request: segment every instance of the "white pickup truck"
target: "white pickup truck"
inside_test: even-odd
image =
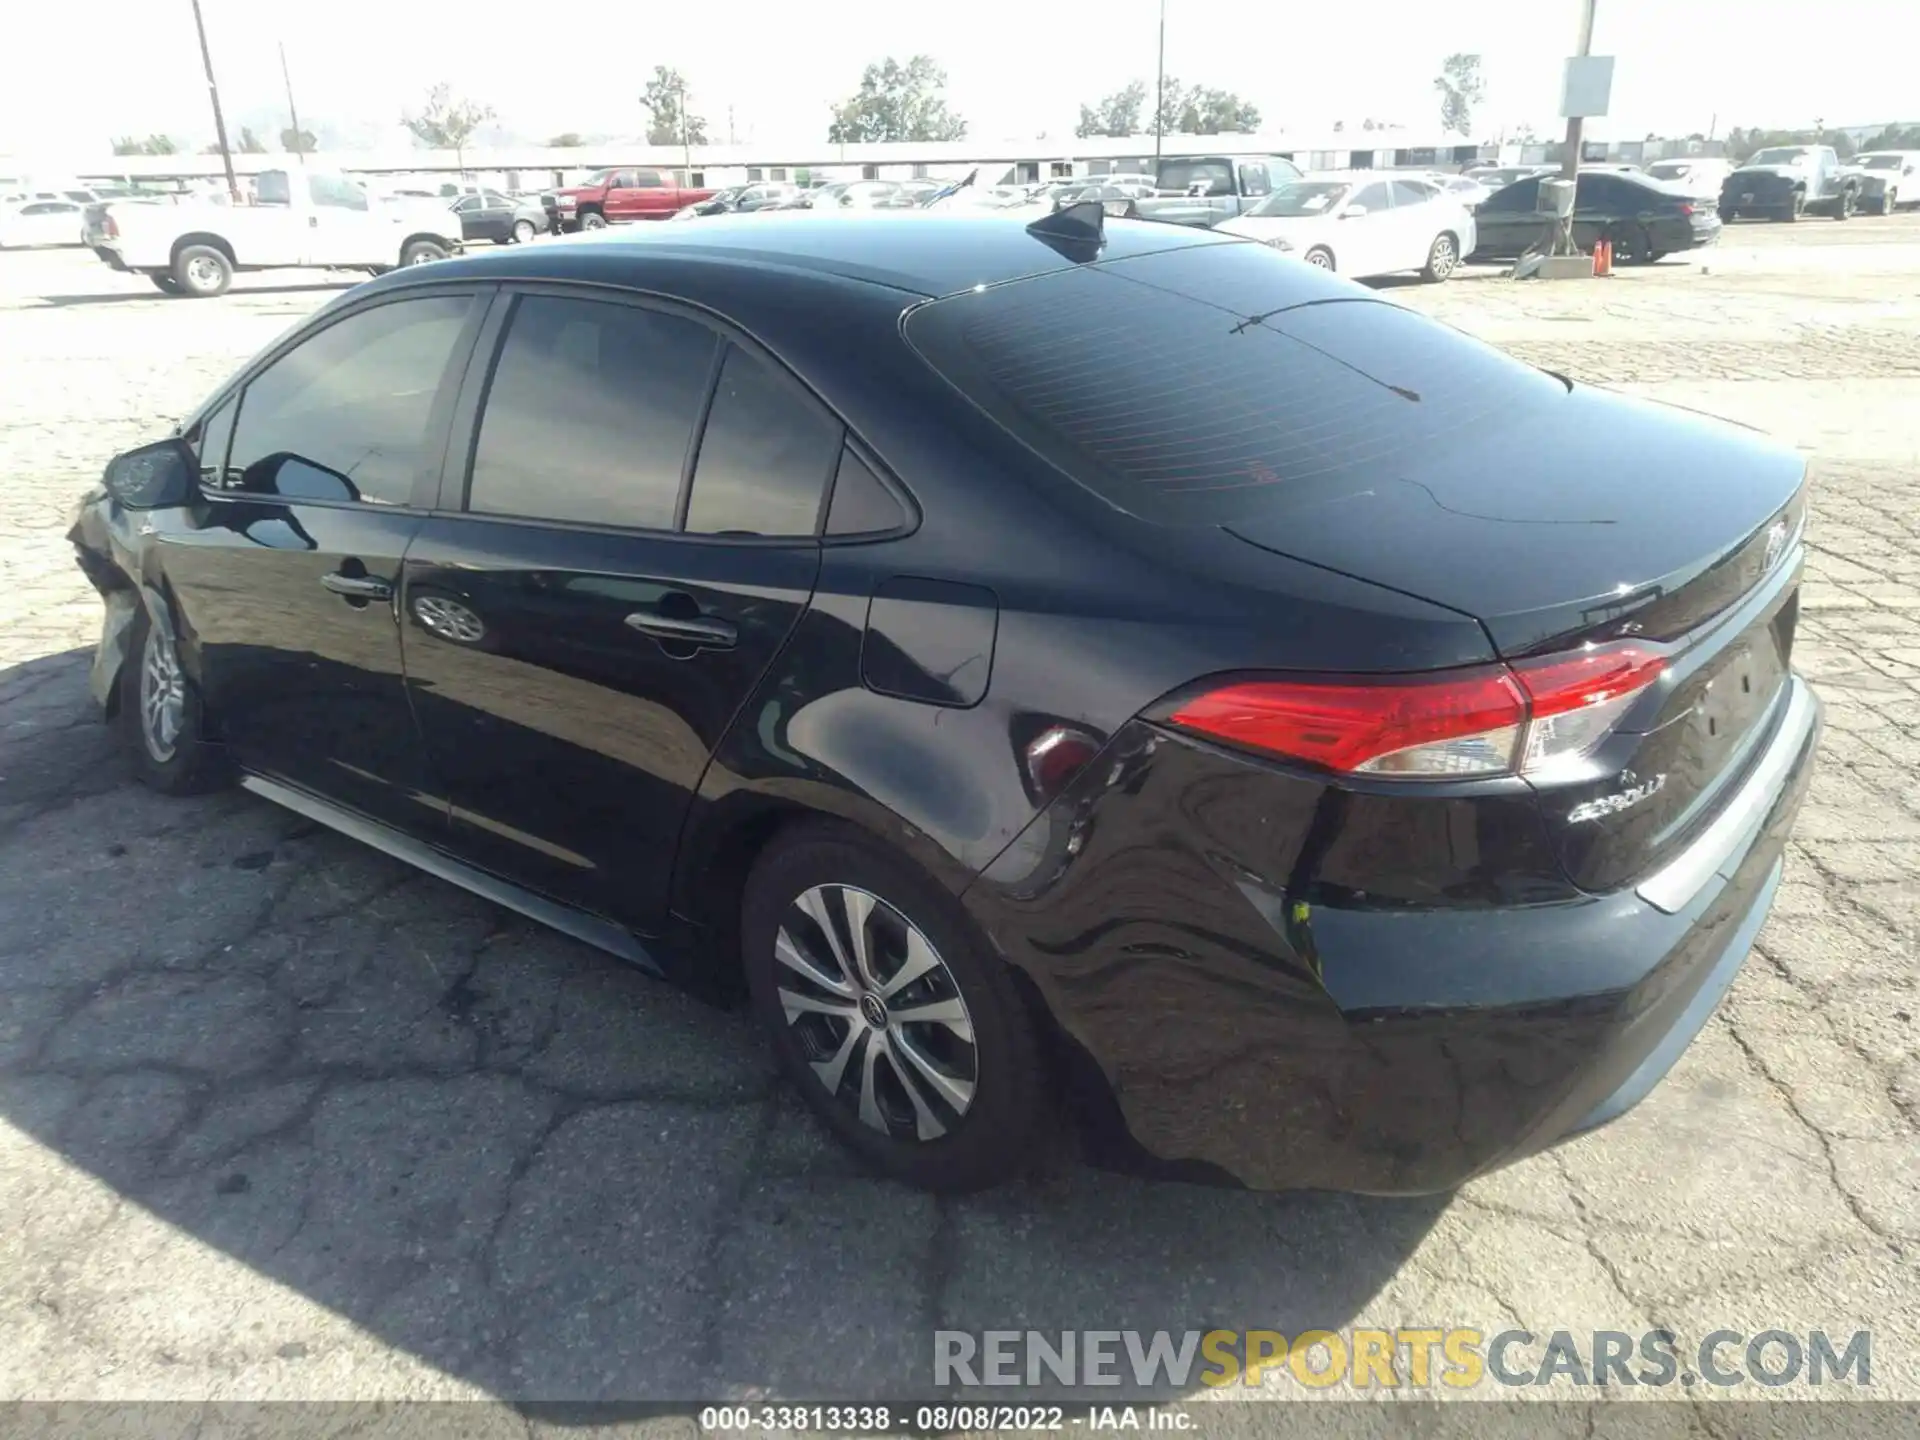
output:
[[[357,270],[377,274],[396,267],[446,258],[460,249],[460,219],[441,201],[375,197],[362,184],[345,176],[312,170],[271,170],[255,176],[255,196],[249,203],[230,205],[200,200],[171,205],[106,204],[89,210],[83,238],[100,259],[119,270],[146,275],[165,293],[204,298],[226,292],[236,272],[297,267]]]

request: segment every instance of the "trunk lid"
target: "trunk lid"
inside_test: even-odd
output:
[[[1754,432],[1680,410],[1575,386],[1562,399],[1511,417],[1492,417],[1473,432],[1391,457],[1371,474],[1226,525],[1250,543],[1457,609],[1480,619],[1502,656],[1522,655],[1635,618],[1677,636],[1727,607],[1760,577],[1734,559],[1785,508],[1802,486],[1805,466],[1800,456]]]

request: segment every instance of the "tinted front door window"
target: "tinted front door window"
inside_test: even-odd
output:
[[[480,513],[628,528],[672,529],[688,453],[710,379],[717,338],[710,329],[683,316],[621,304],[528,295],[517,303],[490,386],[472,468],[468,507]]]
[[[227,487],[263,495],[395,505],[409,504],[418,477],[438,462],[424,447],[434,400],[467,317],[470,301],[463,296],[403,300],[363,311],[331,325],[278,360],[245,388],[225,479]]]

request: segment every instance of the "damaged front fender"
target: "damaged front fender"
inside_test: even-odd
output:
[[[129,651],[136,616],[144,600],[148,613],[159,617],[155,623],[171,627],[165,606],[143,588],[129,568],[131,557],[116,541],[113,529],[112,502],[104,487],[95,487],[79,500],[68,535],[81,569],[102,597],[105,610],[102,632],[89,674],[89,690],[96,704],[111,718],[117,708],[118,680]]]

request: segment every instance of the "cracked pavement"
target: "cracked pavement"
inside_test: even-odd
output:
[[[1920,285],[1920,215],[1848,226],[1738,227],[1705,267],[1676,261],[1589,284],[1512,286],[1483,274],[1385,292],[1559,371],[1756,424],[1809,451],[1818,477],[1797,660],[1828,702],[1828,733],[1776,910],[1724,1007],[1653,1097],[1615,1125],[1436,1200],[1241,1194],[1116,1178],[1064,1157],[1033,1183],[966,1200],[936,1200],[865,1177],[781,1086],[743,1016],[712,1010],[576,944],[240,792],[177,802],[141,790],[86,698],[86,669],[101,610],[63,541],[67,509],[112,452],[161,433],[231,368],[339,289],[302,275],[249,277],[219,302],[172,301],[76,252],[0,258],[0,859],[0,1399],[624,1399],[691,1403],[722,1398],[926,1398],[935,1328],[1329,1329],[1361,1325],[1679,1332],[1685,1347],[1713,1330],[1872,1331],[1873,1396],[1920,1399],[1920,992]],[[1693,1389],[1657,1417],[1673,1433],[1737,1433],[1726,1399],[1808,1395],[1804,1381],[1781,1391]],[[1618,1406],[1580,1407],[1569,1433],[1619,1431]],[[1284,1375],[1267,1386],[1277,1399],[1307,1393]]]

